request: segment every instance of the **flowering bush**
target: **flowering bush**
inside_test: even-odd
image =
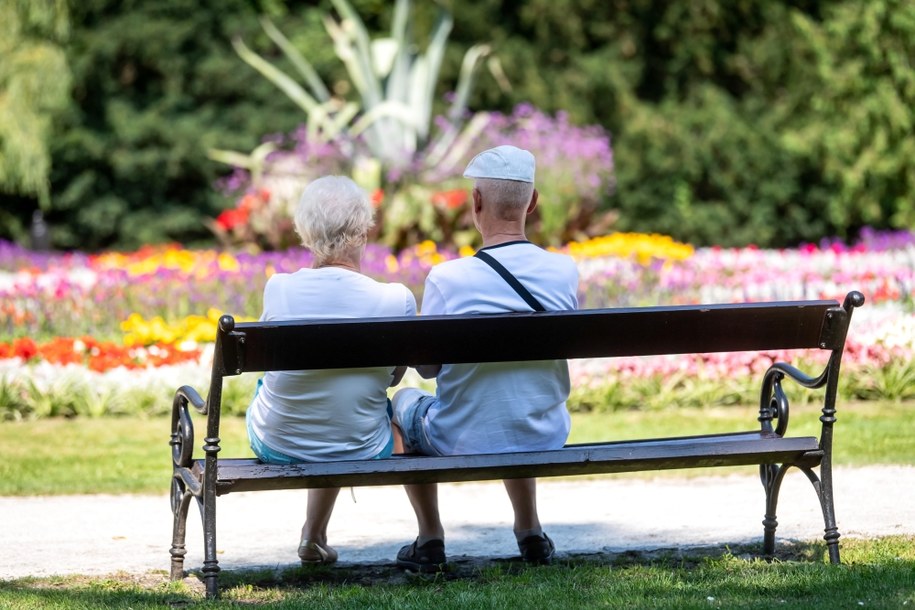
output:
[[[265,249],[280,250],[297,244],[294,239],[294,228],[290,210],[271,205],[271,192],[264,187],[254,192],[250,192],[241,197],[236,207],[222,211],[209,226],[221,243],[226,246],[243,244]]]
[[[271,149],[254,168],[238,166],[220,185],[224,192],[239,199],[236,207],[223,212],[210,227],[226,244],[251,245],[267,249],[280,249],[297,242],[290,218],[297,200],[306,183],[324,174],[347,174],[370,193],[379,211],[375,237],[397,252],[429,239],[448,249],[471,245],[478,237],[469,219],[469,183],[460,173],[476,152],[507,142],[530,150],[537,159],[537,188],[541,192],[539,210],[529,222],[529,235],[537,242],[556,246],[606,230],[612,223],[613,215],[605,209],[613,187],[613,159],[609,136],[600,126],[573,126],[563,112],[552,117],[524,104],[509,115],[491,113],[478,117],[479,130],[468,145],[452,152],[446,162],[430,166],[421,150],[411,162],[394,169],[372,158],[363,141],[342,132],[328,142],[315,142],[304,126],[285,136],[270,138]]]
[[[376,237],[397,252],[428,239],[452,248],[470,245],[477,237],[468,220],[467,181],[461,179],[461,171],[475,153],[493,146],[510,143],[531,150],[539,161],[541,204],[530,225],[530,234],[539,242],[555,246],[609,229],[613,216],[596,217],[613,187],[613,159],[608,135],[600,126],[580,127],[571,125],[565,112],[551,117],[526,104],[518,106],[511,115],[468,111],[467,102],[477,70],[485,58],[497,82],[506,83],[488,44],[477,44],[466,50],[457,84],[446,100],[449,109],[440,116],[433,116],[434,93],[453,18],[443,7],[423,46],[415,39],[410,0],[396,3],[390,35],[374,38],[348,0],[331,0],[337,15],[325,15],[326,29],[358,100],[340,98],[318,76],[312,65],[269,19],[260,20],[265,33],[303,77],[297,80],[235,38],[233,44],[238,55],[305,111],[305,124],[288,136],[270,136],[249,155],[223,150],[210,151],[211,157],[235,166],[235,171],[223,185],[230,196],[238,199],[234,208],[225,211],[209,226],[224,243],[280,249],[296,242],[289,219],[296,199],[310,179],[327,174],[347,174],[370,193],[380,212]]]
[[[292,219],[295,205],[305,185],[321,175],[353,175],[353,165],[350,159],[361,155],[340,138],[327,142],[308,138],[308,129],[304,125],[287,135],[275,135],[266,139],[260,153],[244,158],[244,166],[236,165],[232,173],[218,183],[220,190],[231,198],[238,198],[235,206],[222,212],[209,226],[224,246],[246,246],[261,250],[282,250],[299,243]],[[369,186],[365,180],[359,180],[363,186]]]
[[[487,44],[474,45],[465,52],[461,70],[445,116],[433,120],[434,95],[453,19],[443,6],[424,42],[416,41],[410,0],[400,0],[394,8],[389,35],[373,38],[354,7],[346,0],[331,0],[336,13],[325,15],[324,24],[333,47],[349,79],[348,87],[358,99],[345,99],[332,92],[344,88],[325,84],[304,55],[267,17],[260,20],[264,31],[303,78],[296,79],[250,49],[239,37],[232,42],[240,58],[267,78],[305,112],[304,125],[295,133],[292,147],[268,139],[249,155],[221,150],[210,151],[211,157],[251,172],[245,194],[234,210],[225,211],[212,226],[221,238],[251,239],[240,226],[243,219],[251,220],[254,242],[294,243],[274,222],[257,223],[260,216],[279,221],[289,216],[292,203],[310,179],[329,173],[350,175],[372,194],[377,206],[387,199],[380,231],[386,242],[398,250],[429,237],[442,242],[443,236],[436,229],[434,209],[428,206],[442,188],[439,180],[425,181],[421,174],[433,167],[448,177],[485,116],[484,112],[468,118],[466,109],[476,72],[486,58],[492,74],[502,83],[497,61]],[[399,234],[401,225],[390,217],[412,223],[417,218],[421,232],[413,238]],[[244,205],[252,192],[269,193],[267,206]],[[399,212],[418,198],[424,203],[423,214],[403,215]],[[455,221],[446,204],[444,217]]]

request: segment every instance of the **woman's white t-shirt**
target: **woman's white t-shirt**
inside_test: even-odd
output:
[[[266,372],[248,413],[252,430],[267,447],[293,458],[309,461],[325,461],[341,459],[368,459],[380,454],[392,436],[387,411],[387,388],[392,380],[393,366],[357,369]],[[356,272],[337,267],[325,267],[316,269],[305,268],[290,274],[274,274],[265,285],[262,321],[409,316],[416,314],[416,299],[404,285],[397,283],[382,283]]]

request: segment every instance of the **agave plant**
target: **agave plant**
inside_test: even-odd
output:
[[[363,139],[372,158],[384,168],[399,173],[409,169],[419,173],[435,168],[447,172],[464,157],[472,140],[486,124],[486,115],[480,112],[465,124],[466,105],[478,67],[486,60],[492,72],[502,86],[508,86],[489,45],[474,45],[465,54],[455,93],[445,116],[433,138],[433,111],[436,89],[447,40],[454,21],[446,10],[441,10],[424,53],[419,51],[410,34],[411,0],[396,0],[390,36],[371,39],[362,20],[347,0],[331,0],[339,17],[325,16],[324,23],[339,58],[346,68],[353,88],[360,96],[359,102],[339,100],[332,95],[311,64],[268,18],[261,18],[262,28],[298,71],[301,83],[254,52],[239,38],[232,40],[239,57],[272,82],[305,112],[309,139],[328,141],[344,136],[347,140]],[[213,159],[229,159],[228,151],[213,151]]]

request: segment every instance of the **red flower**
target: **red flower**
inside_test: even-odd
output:
[[[12,344],[12,354],[21,358],[24,360],[28,360],[38,355],[38,348],[35,342],[31,338],[25,337],[14,340]]]
[[[240,207],[223,211],[216,219],[216,224],[224,230],[229,231],[233,229],[234,227],[247,224],[249,216],[248,210]],[[242,203],[244,204],[244,199]]]
[[[136,352],[129,347],[110,342],[100,342],[90,336],[77,339],[66,337],[58,337],[42,344],[37,344],[30,338],[17,339],[10,343],[0,343],[0,359],[19,357],[25,360],[38,359],[54,364],[62,365],[71,364],[82,364],[95,371],[102,372],[120,366],[133,369],[162,366],[200,359],[200,349],[180,351],[163,344],[157,344]]]
[[[372,207],[377,209],[382,204],[384,197],[384,191],[379,188],[374,191],[371,196],[370,200]]]
[[[432,203],[438,207],[451,210],[459,208],[465,204],[467,200],[467,190],[458,189],[434,193],[432,196]]]

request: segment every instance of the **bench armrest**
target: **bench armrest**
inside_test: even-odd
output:
[[[188,467],[192,464],[192,455],[194,443],[194,435],[193,424],[188,407],[190,404],[198,413],[207,414],[207,404],[192,386],[183,385],[176,391],[173,401],[172,419],[170,445],[172,446],[172,455],[175,466]]]

